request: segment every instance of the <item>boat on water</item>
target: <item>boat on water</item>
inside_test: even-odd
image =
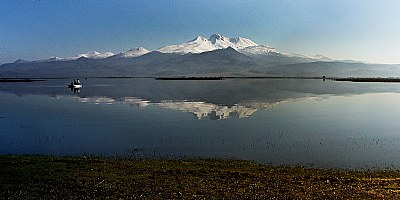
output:
[[[71,88],[82,88],[82,84],[69,84],[68,87]]]
[[[82,84],[80,82],[78,78],[77,80],[75,80],[68,85],[69,88],[82,88]]]

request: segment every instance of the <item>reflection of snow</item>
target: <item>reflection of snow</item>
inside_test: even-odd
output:
[[[275,106],[280,103],[287,102],[292,102],[300,100],[309,99],[320,99],[316,97],[309,97],[305,98],[300,98],[296,99],[290,98],[274,102],[258,101],[245,101],[241,102],[229,107],[230,106],[219,105],[210,103],[202,102],[175,101],[163,101],[154,104],[163,108],[176,110],[193,113],[198,119],[200,119],[208,117],[213,120],[218,120],[225,119],[230,117],[237,118],[243,118],[248,117],[255,113],[257,110],[271,108]]]
[[[79,102],[87,103],[104,104],[112,104],[116,102],[124,102],[130,105],[132,105],[136,106],[140,108],[144,108],[144,107],[148,106],[150,101],[145,100],[140,98],[134,97],[125,97],[121,99],[116,99],[108,97],[80,97],[76,96],[72,98],[76,100]],[[57,99],[63,97],[61,96],[56,96]]]
[[[136,106],[140,108],[144,108],[144,107],[148,106],[150,101],[149,101],[135,97],[125,97],[123,101],[127,103],[128,104]]]
[[[103,104],[103,103],[107,104],[111,104],[116,101],[115,100],[115,99],[107,97],[76,97],[76,98],[79,102],[90,103],[101,104],[99,103]]]
[[[198,119],[206,117],[211,111],[215,110],[217,106],[216,105],[202,102],[188,102],[184,101],[180,102],[167,101],[163,101],[155,104],[163,108],[176,110],[194,113],[195,117],[196,115]]]
[[[258,110],[255,108],[251,108],[240,105],[235,105],[231,107],[226,106],[222,106],[209,103],[201,102],[189,102],[185,101],[179,102],[168,101],[164,101],[155,104],[163,108],[171,109],[176,110],[193,113],[198,119],[206,118],[207,116],[215,120],[225,119],[229,117],[233,117],[240,118],[247,117],[251,115]]]

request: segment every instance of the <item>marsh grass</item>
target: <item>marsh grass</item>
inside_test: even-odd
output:
[[[274,198],[281,199],[312,199],[316,198],[329,199],[357,198],[362,199],[374,199],[378,198],[395,199],[400,198],[400,171],[353,171],[316,169],[298,166],[273,166],[258,164],[251,161],[198,159],[190,160],[144,160],[117,158],[87,157],[19,156],[0,156],[0,199],[177,199],[181,198],[188,199],[241,199],[245,198],[256,199]]]

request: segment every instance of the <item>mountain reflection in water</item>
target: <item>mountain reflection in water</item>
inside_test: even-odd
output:
[[[177,110],[179,111],[192,113],[197,119],[203,119],[208,118],[212,120],[220,120],[230,118],[243,118],[248,117],[255,113],[258,109],[266,109],[271,108],[276,105],[282,102],[295,101],[294,99],[286,100],[279,102],[275,102],[271,103],[267,102],[259,102],[255,101],[249,102],[241,102],[235,105],[231,106],[222,105],[218,105],[210,103],[197,101],[192,102],[188,101],[172,101],[164,100],[160,102],[156,103],[152,103],[147,100],[135,97],[125,97],[120,101],[112,98],[106,97],[75,97],[73,98],[79,102],[85,103],[106,104],[112,104],[117,102],[121,102],[141,108],[145,108],[147,106],[151,104],[166,109]]]
[[[188,102],[184,101],[180,102],[171,102],[166,101],[155,104],[163,108],[182,111],[187,112],[193,113],[198,119],[200,119],[208,117],[212,120],[216,120],[225,119],[231,117],[240,118],[247,117],[251,115],[259,109],[255,108],[247,107],[240,105],[235,105],[230,107],[226,106],[221,106],[209,103],[201,102]]]
[[[222,105],[218,105],[210,103],[197,101],[192,102],[188,101],[172,101],[164,100],[160,102],[153,102],[143,99],[136,97],[124,97],[119,100],[108,97],[82,97],[74,96],[73,99],[79,102],[84,103],[104,104],[125,103],[140,108],[144,108],[150,105],[154,105],[164,109],[178,110],[179,111],[192,113],[197,119],[203,119],[208,118],[212,120],[218,120],[230,118],[243,118],[251,116],[255,112],[260,109],[264,109],[271,108],[275,105],[281,102],[268,103],[270,102],[259,102],[255,101],[249,102],[241,102],[235,105],[231,106]],[[69,96],[56,96],[55,99],[66,98],[72,98]],[[293,100],[286,100],[289,101],[295,101]]]
[[[349,95],[378,92],[400,92],[399,87],[395,84],[352,84],[340,82],[313,80],[279,79],[230,79],[222,81],[197,81],[173,80],[167,81],[163,80],[143,79],[85,79],[85,91],[73,90],[73,94],[65,92],[65,87],[61,87],[65,81],[63,80],[49,80],[42,82],[19,84],[15,87],[1,87],[0,91],[14,93],[18,95],[47,95],[58,98],[65,97],[72,97],[79,102],[99,104],[112,104],[117,102],[121,102],[141,108],[144,108],[151,104],[165,109],[169,109],[192,113],[197,119],[205,119],[218,120],[230,118],[243,118],[251,116],[258,110],[271,108],[275,105],[283,102],[292,101],[296,101],[308,98],[313,98],[322,99],[330,96],[345,95]]]

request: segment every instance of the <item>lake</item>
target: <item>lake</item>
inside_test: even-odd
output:
[[[277,165],[301,165],[328,168],[361,169],[382,169],[391,168],[400,169],[400,99],[400,83],[361,83],[326,81],[310,79],[236,79],[214,80],[156,80],[149,78],[82,78],[83,88],[78,91],[70,90],[67,86],[71,80],[65,79],[50,79],[42,82],[20,83],[0,83],[0,154],[90,155],[162,158],[220,158],[252,160],[262,163]]]

